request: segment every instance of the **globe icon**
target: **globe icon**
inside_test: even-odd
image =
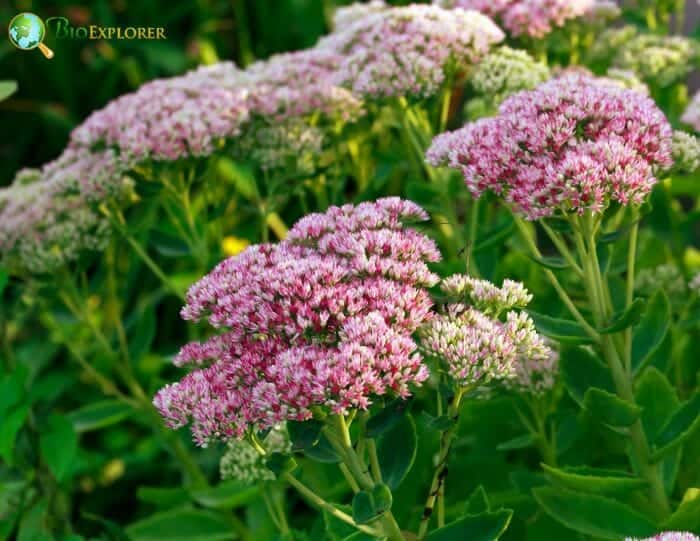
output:
[[[9,26],[9,33],[10,39],[15,46],[21,49],[26,50],[34,49],[43,41],[45,34],[45,27],[43,22],[40,17],[32,13],[21,13],[13,18]]]
[[[43,20],[38,16],[32,13],[25,12],[19,14],[12,19],[9,25],[9,37],[11,42],[18,48],[24,50],[30,50],[38,47],[47,58],[54,56],[52,51],[42,44],[46,32]]]

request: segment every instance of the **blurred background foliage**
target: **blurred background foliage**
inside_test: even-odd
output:
[[[66,16],[74,26],[84,25],[165,27],[167,39],[163,41],[99,40],[58,39],[48,31],[45,43],[57,53],[49,62],[37,50],[28,52],[16,50],[7,39],[0,40],[0,79],[18,81],[18,91],[11,99],[0,102],[0,116],[4,128],[0,134],[0,185],[9,184],[18,168],[40,165],[57,156],[66,144],[69,132],[91,112],[102,107],[112,99],[138,87],[147,80],[179,74],[194,66],[233,59],[240,67],[275,53],[308,47],[327,31],[333,9],[348,0],[97,0],[88,2],[62,1],[1,0],[0,11],[3,31],[13,16],[22,11],[33,11],[45,19],[54,16]]]

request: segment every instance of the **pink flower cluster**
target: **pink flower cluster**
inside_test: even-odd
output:
[[[485,280],[480,280],[464,275],[455,275],[443,280],[441,287],[453,302],[447,304],[444,312],[430,319],[421,331],[421,348],[427,354],[440,360],[453,380],[462,388],[499,380],[507,386],[529,393],[538,394],[554,386],[558,358],[536,331],[533,322],[527,314],[513,309],[526,306],[532,297],[520,282],[506,281],[501,288]]]
[[[427,161],[434,165],[446,165],[462,172],[469,190],[476,197],[489,190],[503,197],[520,214],[532,221],[558,212],[602,212],[612,200],[624,205],[641,204],[655,183],[654,167],[668,167],[672,164],[671,145],[672,130],[664,115],[650,98],[606,81],[583,75],[567,75],[547,82],[532,90],[514,94],[503,102],[496,117],[481,119],[453,132],[437,135],[427,153]]]
[[[626,541],[700,541],[700,537],[688,532],[664,532],[652,537],[642,540],[637,539],[633,538],[626,538]]]
[[[190,288],[182,315],[186,320],[206,320],[221,333],[204,342],[185,345],[175,360],[178,365],[192,365],[194,370],[178,382],[164,387],[153,401],[171,427],[180,427],[191,421],[195,441],[204,446],[210,439],[240,437],[248,430],[269,428],[287,420],[310,419],[314,405],[336,412],[368,407],[373,396],[389,393],[403,397],[409,395],[409,385],[421,383],[428,375],[411,335],[430,316],[432,303],[426,288],[435,284],[438,278],[427,269],[426,262],[438,261],[441,257],[434,243],[421,233],[403,226],[404,221],[427,219],[425,212],[412,202],[387,197],[374,202],[330,208],[326,213],[309,215],[292,227],[286,240],[276,245],[256,245],[219,264],[213,271]]]
[[[569,20],[583,16],[594,10],[595,0],[434,0],[435,3],[445,6],[479,11],[496,20],[513,37],[524,36],[535,38],[543,38],[556,27],[561,27]]]
[[[444,82],[448,71],[458,72],[481,59],[494,44],[504,40],[504,33],[487,17],[474,11],[454,10],[445,10],[437,6],[415,5],[385,9],[369,10],[366,16],[357,18],[320,42],[318,47],[336,51],[344,57],[337,75],[337,80],[357,95],[374,99],[410,95],[423,97],[435,94]]]
[[[101,249],[107,241],[109,230],[108,222],[95,207],[104,197],[121,197],[129,188],[130,182],[122,176],[126,167],[112,151],[91,152],[85,149],[68,147],[61,156],[41,169],[26,169],[18,172],[12,185],[0,190],[0,258],[5,265],[13,269],[39,273],[51,272],[58,266],[78,258],[83,251]]]
[[[246,76],[231,63],[222,63],[214,66],[200,68],[179,77],[155,80],[145,84],[133,93],[122,96],[93,114],[72,133],[72,143],[90,148],[101,146],[117,148],[125,159],[137,161],[146,159],[161,160],[174,160],[189,156],[202,156],[210,154],[222,140],[240,133],[241,125],[248,119],[247,92],[242,84]]]

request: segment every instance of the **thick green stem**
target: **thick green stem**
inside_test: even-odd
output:
[[[627,262],[626,293],[626,306],[630,306],[633,301],[635,277],[635,268],[638,233],[639,226],[638,221],[638,213],[635,208],[633,212],[633,224],[630,234]],[[624,345],[625,343],[624,353],[625,367],[628,374],[631,374],[632,362],[631,358],[632,348],[632,328],[625,329]]]
[[[436,468],[434,472],[417,535],[418,541],[422,541],[426,537],[430,521],[435,505],[436,500],[443,484],[448,471],[447,465],[450,451],[453,440],[457,432],[461,400],[467,389],[462,388],[457,390],[447,410],[447,414],[452,422],[450,427],[441,434],[440,442],[440,446]]]
[[[328,422],[326,434],[334,447],[339,453],[351,474],[363,490],[371,491],[377,484],[370,474],[368,469],[353,447],[346,421],[342,415],[335,415],[328,418]],[[377,520],[377,524],[381,527],[383,534],[389,541],[404,541],[403,535],[391,511],[388,511]]]
[[[649,483],[649,497],[662,518],[670,513],[669,502],[663,484],[659,468],[651,463],[649,445],[642,426],[641,421],[637,420],[629,429],[630,443],[630,452],[632,463],[639,475]],[[577,242],[580,260],[584,262],[584,280],[588,289],[594,297],[594,314],[597,323],[601,324],[609,319],[611,315],[611,308],[605,297],[605,287],[595,255],[595,229],[586,224],[586,220],[591,217],[585,217],[583,231],[586,238],[581,239],[579,231]],[[610,369],[617,394],[624,400],[635,404],[632,382],[616,349],[613,336],[606,333],[601,339],[601,349]]]
[[[600,340],[600,336],[596,330],[589,324],[577,308],[552,271],[548,269],[544,269],[545,274],[561,299],[571,314],[582,327],[587,334],[597,342]],[[522,237],[533,255],[538,258],[541,258],[541,254],[535,242],[531,237],[525,225],[519,217],[513,217]]]
[[[380,537],[381,533],[372,528],[362,525],[356,524],[353,518],[319,496],[289,473],[284,473],[281,478],[293,487],[305,498],[313,505],[327,512],[333,516],[363,532],[376,537]]]

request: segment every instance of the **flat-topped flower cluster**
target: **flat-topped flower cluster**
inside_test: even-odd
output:
[[[441,259],[433,241],[402,223],[428,218],[416,204],[391,197],[370,203],[332,207],[325,214],[312,214],[299,221],[290,231],[287,240],[275,245],[256,245],[223,262],[190,289],[182,315],[187,320],[206,320],[221,333],[202,343],[190,343],[182,349],[175,363],[195,368],[179,382],[163,388],[156,397],[155,404],[172,427],[179,427],[192,420],[194,439],[203,445],[213,438],[241,437],[249,429],[263,429],[287,420],[305,420],[312,416],[312,407],[319,406],[336,413],[369,406],[373,397],[388,394],[404,397],[410,393],[409,385],[421,383],[428,375],[411,335],[430,315],[432,302],[426,289],[438,280],[425,264]]]
[[[592,11],[596,3],[594,0],[433,0],[444,7],[453,7],[479,11],[496,20],[513,37],[526,36],[533,38],[542,38],[551,32],[554,28],[563,26],[567,21],[581,17]]]
[[[17,174],[12,185],[0,191],[0,253],[4,262],[11,268],[24,268],[33,273],[46,273],[68,262],[77,259],[83,252],[103,249],[109,238],[109,223],[95,206],[105,197],[120,198],[128,194],[132,184],[124,175],[125,167],[111,150],[92,152],[79,148],[69,148],[57,159],[38,169],[24,169]]]
[[[202,67],[178,77],[151,81],[132,93],[120,97],[92,115],[72,132],[67,151],[56,163],[63,164],[79,153],[84,160],[99,162],[106,156],[116,164],[94,171],[88,167],[78,172],[72,167],[69,174],[79,193],[70,198],[73,211],[93,198],[95,185],[120,184],[125,173],[137,167],[143,172],[151,162],[167,163],[205,158],[217,152],[250,162],[257,168],[292,177],[313,172],[344,127],[364,114],[364,100],[407,95],[426,97],[438,92],[450,73],[464,70],[487,53],[491,45],[504,39],[502,31],[487,17],[476,12],[450,11],[434,6],[387,7],[377,1],[368,6],[340,12],[336,31],[311,49],[278,55],[242,70],[228,62]],[[49,164],[34,180],[42,197],[33,199],[32,211],[21,211],[26,190],[17,188],[26,181],[18,178],[14,188],[0,190],[0,201],[18,198],[19,202],[0,205],[0,221],[13,227],[0,229],[2,260],[16,243],[14,230],[21,230],[33,247],[22,249],[23,257],[12,260],[20,270],[47,269],[73,261],[84,248],[102,246],[103,236],[91,240],[88,234],[69,234],[57,230],[56,209],[65,204],[54,200],[53,171],[63,166]],[[61,258],[42,253],[60,251]]]
[[[525,311],[519,311],[530,303],[532,296],[521,283],[506,279],[500,288],[490,282],[464,275],[454,275],[442,280],[441,288],[449,300],[442,312],[431,319],[424,327],[421,334],[421,346],[426,355],[439,359],[446,371],[459,387],[467,388],[495,381],[524,392],[539,394],[553,387],[557,368],[557,356],[536,331],[533,321]]]
[[[337,51],[344,56],[337,75],[338,83],[349,88],[357,95],[369,98],[383,98],[399,96],[429,96],[437,92],[450,72],[457,73],[477,62],[488,52],[492,45],[503,40],[505,35],[489,18],[477,12],[458,9],[450,11],[435,6],[414,4],[409,6],[383,10],[368,10],[369,14],[342,25],[339,31],[321,40],[319,46]]]
[[[607,81],[584,75],[566,75],[546,82],[533,90],[516,93],[502,103],[497,116],[476,121],[458,130],[437,136],[427,154],[427,161],[434,165],[446,165],[461,171],[470,192],[477,198],[489,190],[503,197],[518,213],[531,220],[562,212],[602,212],[612,200],[624,205],[641,203],[656,182],[655,168],[672,166],[671,142],[672,130],[664,115],[650,98]]]

